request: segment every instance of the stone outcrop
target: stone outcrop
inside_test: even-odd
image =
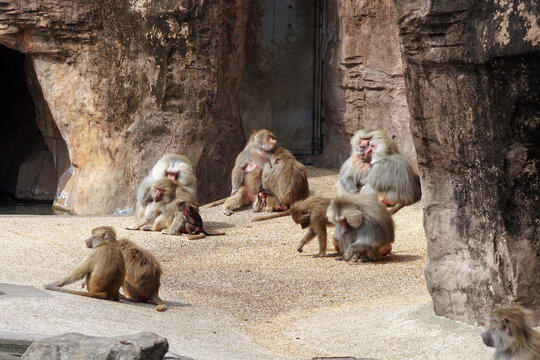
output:
[[[409,128],[409,112],[406,99],[395,6],[392,0],[365,1],[361,0],[347,1],[325,1],[325,18],[323,36],[322,102],[323,106],[323,153],[318,163],[326,166],[339,167],[350,154],[350,138],[355,131],[362,127],[384,129],[398,144],[400,151],[416,166],[415,152]]]
[[[190,1],[166,2],[154,0],[122,1],[66,1],[52,0],[15,2],[0,0],[0,44],[26,55],[27,86],[34,102],[36,122],[44,140],[39,149],[47,148],[52,155],[58,186],[54,206],[79,214],[103,214],[133,207],[135,190],[138,184],[159,157],[166,152],[184,153],[194,162],[200,186],[200,199],[203,203],[228,194],[230,190],[230,173],[235,157],[250,134],[245,134],[238,105],[239,86],[246,71],[247,26],[250,12],[257,12],[257,1]],[[323,128],[324,150],[317,162],[323,166],[339,167],[349,153],[349,137],[359,126],[382,127],[397,140],[403,152],[414,162],[412,142],[409,133],[394,7],[390,0],[322,2],[324,9],[323,90],[324,122]],[[15,161],[0,165],[13,189],[17,180],[17,168],[36,151],[19,140],[11,140],[11,147],[24,147]],[[260,109],[243,109],[256,114]]]
[[[492,309],[500,304],[519,303],[540,311],[540,236],[538,225],[540,183],[538,171],[540,108],[540,32],[537,2],[531,0],[519,1],[418,1],[396,0],[397,5],[408,100],[411,112],[411,126],[422,178],[424,218],[428,244],[427,282],[437,314],[471,323],[483,323]]]
[[[59,184],[56,205],[79,214],[113,213],[115,209],[134,205],[134,189],[159,157],[166,152],[184,153],[195,163],[197,176],[204,191],[200,192],[202,202],[228,192],[230,171],[235,155],[243,147],[244,137],[232,98],[241,72],[246,7],[243,3],[188,1],[169,2],[153,1],[72,1],[45,0],[20,2],[0,1],[0,43],[27,55],[40,87],[31,89],[41,130],[45,129],[48,149],[56,156]],[[59,134],[65,143],[67,152],[53,148]],[[42,100],[35,100],[40,88]]]
[[[21,359],[30,360],[63,359],[112,360],[116,359],[131,360],[138,360],[142,359],[155,360],[159,360],[163,359],[168,350],[168,344],[167,339],[150,332],[137,333],[138,334],[108,338],[106,337],[94,337],[76,333],[69,333],[47,338],[33,342],[24,353]]]

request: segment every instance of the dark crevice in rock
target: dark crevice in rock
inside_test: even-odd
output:
[[[0,163],[0,191],[22,198],[53,201],[56,190],[56,175],[51,159],[51,155],[36,122],[36,113],[33,100],[26,83],[25,60],[25,55],[0,45],[0,76],[3,80],[0,86],[0,151],[3,155],[3,159]]]

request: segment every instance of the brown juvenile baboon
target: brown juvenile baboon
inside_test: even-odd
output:
[[[359,129],[350,140],[351,148],[351,155],[342,165],[340,169],[339,178],[337,185],[338,194],[352,193],[353,194],[359,192],[362,187],[365,183],[365,179],[371,170],[371,153],[367,153],[370,141],[379,138],[387,138],[388,140],[388,151],[391,153],[398,153],[397,146],[393,140],[389,139],[383,131],[371,129]]]
[[[113,228],[106,226],[94,228],[92,231],[92,236],[85,240],[87,248],[94,249],[82,264],[68,276],[63,279],[50,284],[44,285],[45,289],[90,297],[109,300],[118,300],[119,296],[119,290],[123,283],[126,272],[124,258],[116,240],[116,234]],[[88,292],[71,290],[61,287],[75,282],[84,278]]]
[[[265,129],[254,131],[242,152],[237,156],[234,167],[231,174],[232,180],[232,187],[231,196],[225,200],[223,210],[226,215],[231,215],[234,210],[246,205],[253,203],[257,200],[258,193],[261,183],[261,175],[264,164],[268,162],[274,150],[277,141],[272,133]]]
[[[269,162],[264,165],[262,176],[262,185],[264,190],[271,192],[275,196],[266,197],[266,202],[265,211],[280,211],[287,210],[294,202],[305,199],[309,196],[309,187],[306,169],[304,165],[297,161],[290,151],[280,146],[271,157]]]
[[[482,340],[487,346],[497,348],[493,359],[500,360],[536,360],[540,359],[540,333],[533,329],[533,325],[532,312],[520,306],[515,305],[513,306],[506,306],[495,309],[491,314],[489,327],[482,334]]]
[[[186,201],[184,201],[179,204],[179,210],[183,216],[184,220],[181,226],[181,232],[186,233],[192,235],[196,235],[202,233],[206,234],[203,229],[203,221],[201,216],[191,204]]]
[[[133,227],[127,228],[130,230],[139,230],[137,229],[159,231],[168,228],[172,220],[167,216],[167,205],[173,201],[176,197],[177,190],[180,185],[177,181],[169,179],[162,179],[153,183],[151,187],[152,198],[153,200],[147,207],[145,215],[140,219],[137,222]]]
[[[146,208],[152,201],[151,187],[153,183],[159,180],[168,178],[172,180],[176,180],[180,184],[184,186],[186,191],[189,191],[196,199],[197,183],[191,163],[185,156],[174,154],[166,154],[156,162],[149,175],[143,179],[137,190],[137,196],[135,212],[136,221],[140,219],[146,215]]]
[[[309,228],[308,231],[300,241],[298,248],[297,247],[298,252],[302,252],[304,246],[316,236],[318,237],[319,245],[319,252],[316,256],[325,256],[327,245],[327,226],[332,225],[328,220],[326,213],[328,207],[330,203],[330,199],[319,197],[321,196],[313,196],[306,199],[293,203],[290,209],[292,218],[294,222],[301,225],[302,229]]]
[[[148,251],[138,246],[130,240],[122,239],[118,243],[124,257],[126,268],[126,272],[125,279],[123,283],[123,291],[125,296],[132,301],[139,302],[149,302],[157,305],[156,310],[163,311],[167,309],[167,305],[159,296],[160,280],[162,273],[161,267],[157,259]]]
[[[391,139],[375,137],[370,140],[366,155],[371,157],[371,170],[365,179],[365,185],[361,190],[361,194],[372,195],[376,195],[386,206],[390,206],[389,213],[394,214],[404,206],[412,204],[420,200],[421,196],[420,180],[417,174],[415,174],[411,166],[401,154],[393,152],[394,143]]]
[[[283,211],[279,213],[255,217],[252,221],[261,221],[289,215],[290,211],[288,209],[294,202],[305,199],[309,196],[309,186],[305,166],[295,159],[291,152],[283,148],[278,148],[272,156],[269,163],[265,164],[262,176],[262,182],[263,190],[259,192],[257,201],[254,205],[255,211],[260,211],[264,208],[267,211]]]
[[[366,196],[359,194],[347,194],[337,197],[332,200],[328,208],[327,213],[328,220],[335,225],[334,236],[343,244],[343,256],[339,259],[348,260],[352,259],[356,260],[361,257],[369,261],[377,261],[391,252],[391,244],[394,240],[394,224],[390,214],[379,201],[372,197]]]

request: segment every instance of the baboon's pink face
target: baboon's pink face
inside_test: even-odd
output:
[[[352,231],[352,227],[347,223],[346,219],[344,219],[339,222],[339,224],[340,226],[343,234],[347,234],[351,232]]]
[[[178,171],[171,171],[167,170],[166,175],[167,173],[167,178],[174,180],[177,180],[178,178]]]
[[[169,161],[168,165],[165,171],[165,175],[167,179],[168,178],[172,180],[178,180],[180,170],[179,170],[183,162],[178,160],[173,159]]]
[[[163,196],[163,189],[157,188],[155,188],[154,191],[154,195],[153,200],[156,202],[160,202]]]
[[[365,158],[369,158],[369,161],[371,161],[371,158],[375,150],[377,149],[378,145],[376,142],[370,142],[366,150],[365,154]]]
[[[276,146],[277,142],[277,141],[273,133],[267,130],[263,129],[264,130],[259,130],[255,135],[254,140],[257,144],[257,146],[267,152],[272,152]]]
[[[355,150],[356,153],[360,158],[362,162],[367,163],[371,162],[371,152],[367,152],[369,151],[370,143],[370,139],[365,138],[367,139],[361,139],[360,142]]]
[[[93,237],[91,236],[85,240],[85,243],[88,248],[93,248]]]

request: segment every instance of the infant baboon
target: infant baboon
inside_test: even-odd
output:
[[[173,235],[188,234],[188,239],[192,240],[197,239],[201,239],[207,236],[211,236],[226,235],[223,232],[211,233],[206,232],[203,227],[203,220],[195,207],[188,201],[175,200],[171,205],[174,209],[174,220],[169,229],[161,232],[163,233]]]
[[[206,234],[203,229],[203,221],[200,215],[192,205],[188,201],[184,201],[179,204],[179,211],[183,214],[184,220],[180,228],[182,233],[186,233],[192,235],[196,235],[202,233]]]
[[[319,252],[316,256],[325,256],[327,245],[327,226],[332,225],[328,220],[326,213],[328,207],[330,203],[330,199],[324,198],[317,196],[313,196],[303,200],[293,203],[291,207],[291,216],[294,222],[301,225],[302,229],[309,227],[308,231],[300,241],[297,251],[302,252],[304,246],[316,236],[318,236],[319,246]]]
[[[92,236],[85,240],[87,248],[94,249],[82,264],[68,276],[63,279],[44,286],[45,289],[61,292],[108,300],[119,300],[119,290],[123,283],[126,272],[124,257],[119,247],[115,232],[110,226],[96,227],[92,231]],[[65,289],[61,287],[75,282],[84,278],[88,292]]]

